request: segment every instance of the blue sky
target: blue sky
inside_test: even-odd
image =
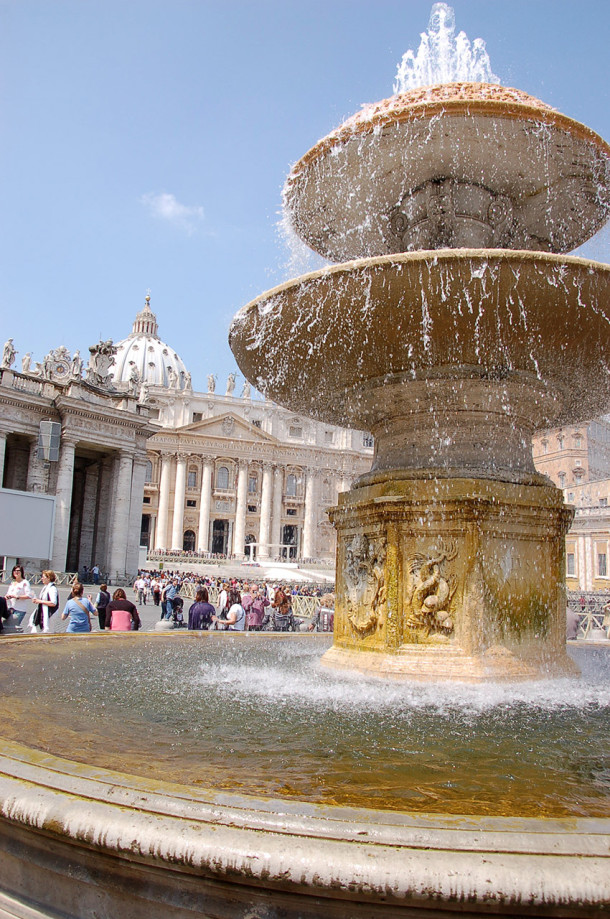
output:
[[[192,372],[194,388],[204,389],[207,374],[214,371],[222,381],[236,366],[226,341],[233,314],[249,300],[288,277],[288,252],[277,230],[283,181],[290,167],[317,140],[363,104],[391,95],[397,64],[408,47],[416,48],[430,16],[430,0],[170,0],[0,0],[0,338],[13,337],[20,356],[30,349],[38,361],[48,349],[62,344],[85,353],[100,338],[125,338],[149,287],[162,338],[176,349]],[[609,71],[610,1],[600,0],[454,0],[456,23],[471,38],[485,38],[493,69],[504,85],[520,87],[610,138]],[[606,232],[587,246],[584,254],[610,261],[610,235]]]

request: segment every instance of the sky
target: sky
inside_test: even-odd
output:
[[[34,361],[61,344],[84,355],[100,339],[125,339],[149,289],[161,338],[176,350],[192,373],[194,389],[204,390],[209,372],[223,381],[237,366],[226,341],[231,318],[239,308],[264,291],[319,263],[294,265],[278,227],[283,182],[291,166],[323,135],[365,104],[390,96],[398,62],[427,28],[432,2],[424,0],[59,0],[0,0],[0,343],[12,336],[19,357],[32,350]],[[505,85],[523,89],[610,139],[610,1],[600,0],[454,0],[456,26],[472,39],[485,38],[493,70]],[[610,233],[604,231],[577,253],[610,262]]]

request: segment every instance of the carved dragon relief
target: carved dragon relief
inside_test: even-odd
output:
[[[454,576],[443,571],[443,566],[457,557],[458,552],[456,543],[452,540],[445,541],[441,539],[437,544],[430,547],[426,553],[415,553],[407,563],[410,576],[410,588],[408,592],[407,615],[407,626],[412,629],[421,630],[427,636],[434,632],[449,635],[453,632],[454,622],[450,607],[457,585],[457,580]]]
[[[385,574],[386,546],[385,538],[370,539],[363,535],[356,535],[347,543],[345,580],[347,589],[347,602],[348,620],[355,631],[362,636],[382,626],[385,618],[387,595]]]

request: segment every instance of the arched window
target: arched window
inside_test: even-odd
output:
[[[187,485],[188,489],[197,487],[197,471],[195,467],[190,467],[188,471]]]
[[[293,474],[288,474],[286,481],[286,495],[290,497],[297,497],[297,477]]]
[[[152,481],[152,476],[153,470],[152,463],[149,459],[146,463],[145,472],[145,484],[150,484]]]
[[[216,479],[216,488],[223,490],[228,490],[229,486],[229,469],[225,466],[221,466],[217,468]]]
[[[195,543],[196,541],[195,534],[192,530],[188,530],[184,532],[183,543],[183,551],[195,551]]]
[[[564,448],[564,436],[560,433],[557,437],[558,446],[559,450],[563,450]]]

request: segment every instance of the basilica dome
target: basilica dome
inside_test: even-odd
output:
[[[150,307],[150,296],[146,295],[144,308],[136,315],[131,335],[116,344],[118,351],[115,357],[115,363],[110,372],[115,384],[136,382],[181,389],[190,388],[190,375],[179,355],[159,338],[157,319]]]

